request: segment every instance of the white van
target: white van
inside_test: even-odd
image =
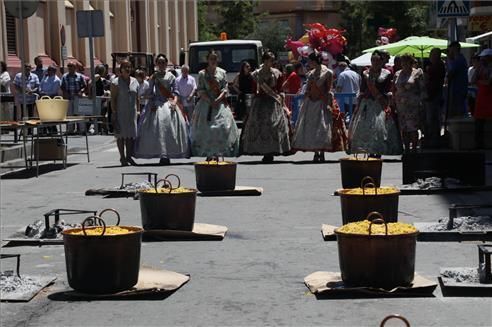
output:
[[[228,82],[232,82],[238,72],[239,72],[241,64],[244,60],[248,61],[252,67],[252,69],[256,69],[261,61],[262,51],[262,42],[257,40],[227,40],[223,41],[194,42],[189,44],[188,55],[188,63],[190,67],[190,72],[195,78],[200,70],[205,68],[207,64],[206,56],[211,49],[215,50],[218,54],[219,66],[227,71],[227,76]]]

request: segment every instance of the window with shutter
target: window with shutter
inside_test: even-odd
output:
[[[7,50],[9,55],[16,55],[17,53],[17,40],[16,25],[16,21],[15,17],[11,16],[10,14],[6,13],[6,21],[7,43]]]

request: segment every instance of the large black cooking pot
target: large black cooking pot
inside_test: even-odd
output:
[[[335,230],[337,237],[339,257],[339,261],[342,279],[347,285],[354,286],[381,287],[379,288],[391,289],[398,286],[407,286],[411,284],[414,278],[415,268],[415,263],[416,243],[418,232],[409,234],[393,235],[387,235],[387,229],[388,227],[382,216],[378,213],[372,213],[366,218],[369,220],[374,216],[380,217],[371,221],[368,235],[364,235],[341,233]],[[386,235],[371,235],[371,226],[376,223],[385,224],[386,230]]]
[[[236,185],[236,178],[237,162],[225,161],[223,157],[221,162],[217,156],[206,162],[198,162],[194,164],[197,188],[200,192],[223,191],[234,190]]]
[[[362,194],[350,194],[350,189],[344,189],[338,191],[340,197],[343,225],[351,222],[363,220],[369,213],[374,211],[379,212],[385,217],[387,222],[396,222],[398,219],[398,209],[400,190],[399,192],[396,188],[394,192],[382,194],[377,192],[379,188],[375,186],[375,182],[371,177],[367,176],[362,179],[360,186],[362,190]],[[370,188],[374,188],[374,194],[369,194],[365,192]]]
[[[115,235],[105,235],[106,229],[111,227],[106,225],[101,217],[104,212],[111,211],[115,212],[118,217],[117,227],[120,223],[119,214],[113,209],[105,209],[97,216],[89,217],[82,223],[82,227],[63,231],[65,255],[68,283],[73,289],[84,293],[101,294],[114,293],[129,289],[137,283],[139,274],[141,241],[143,229],[139,227],[125,226],[119,226],[129,231],[127,234]],[[88,221],[103,225],[102,235],[86,235],[87,231],[98,227],[85,227]],[[71,233],[83,231],[85,235],[75,235]]]
[[[172,173],[156,183],[155,188],[155,192],[149,192],[144,190],[139,191],[140,205],[143,229],[148,230],[179,230],[192,231],[194,226],[196,199],[197,191],[194,189],[187,189],[188,191],[181,193],[173,193],[174,188],[168,178],[172,176],[178,180],[178,184],[176,188],[180,188],[180,178]],[[159,189],[163,192],[158,192],[158,184],[164,182],[165,189]]]
[[[372,177],[376,186],[379,187],[381,183],[382,159],[378,158],[370,158],[367,153],[360,152],[354,154],[354,157],[350,158],[341,158],[340,160],[341,176],[343,188],[354,188],[359,186],[362,179],[366,176]],[[361,158],[359,158],[359,153],[363,154]]]

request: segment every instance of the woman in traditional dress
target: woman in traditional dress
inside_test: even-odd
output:
[[[395,73],[394,82],[395,93],[394,97],[397,111],[400,130],[406,152],[417,150],[418,140],[418,131],[421,124],[421,116],[422,104],[425,92],[425,87],[423,77],[423,70],[412,67],[414,59],[411,55],[406,55],[401,56],[402,69]]]
[[[175,76],[171,73],[166,71],[168,61],[165,55],[159,54],[156,58],[157,69],[151,77],[149,81],[149,86],[150,98],[141,115],[139,123],[137,144],[136,151],[136,157],[141,158],[160,158],[160,165],[170,165],[170,159],[177,158],[190,158],[190,152],[188,134],[188,124],[180,108],[177,103],[179,95],[175,89]]]
[[[480,63],[473,76],[472,79],[476,84],[478,89],[477,93],[475,109],[473,115],[475,122],[475,134],[476,148],[481,149],[485,148],[485,144],[484,129],[486,120],[492,120],[492,48],[484,49],[480,54]]]
[[[332,110],[333,94],[331,93],[333,72],[325,66],[321,64],[321,55],[317,53],[311,53],[308,58],[308,63],[311,70],[307,75],[307,87],[303,104],[300,111],[299,117],[296,123],[295,131],[292,143],[293,150],[306,151],[314,151],[314,155],[313,162],[325,162],[324,151],[332,151]]]
[[[197,90],[200,96],[193,115],[191,131],[192,153],[195,156],[204,156],[208,158],[215,156],[237,156],[239,147],[239,133],[232,113],[227,103],[226,98],[228,92],[227,88],[226,71],[217,66],[218,60],[218,54],[214,51],[210,51],[207,56],[208,66],[199,72],[198,79],[198,86]]]
[[[286,109],[284,105],[284,96],[281,92],[282,80],[282,73],[278,70],[272,67],[275,58],[272,52],[265,52],[262,57],[263,65],[252,73],[257,85],[257,91],[254,97],[251,110],[244,127],[241,138],[242,144],[242,153],[248,155],[264,155],[262,162],[273,162],[275,155],[284,155],[290,152],[289,125]]]
[[[117,140],[117,145],[120,156],[120,162],[122,166],[132,165],[136,165],[133,159],[135,138],[137,137],[137,121],[138,93],[139,85],[137,80],[130,76],[131,64],[127,61],[122,61],[119,68],[120,72],[119,77],[112,80],[111,89],[111,100],[113,113],[112,117],[114,121],[113,123],[115,136]]]
[[[368,152],[374,156],[387,155],[397,155],[402,153],[402,146],[400,136],[392,113],[388,105],[391,94],[391,72],[383,68],[383,61],[381,52],[377,50],[373,52],[371,59],[371,67],[362,73],[362,82],[358,102],[358,106],[353,116],[349,129],[348,137],[349,143],[349,153],[356,153],[360,151]]]

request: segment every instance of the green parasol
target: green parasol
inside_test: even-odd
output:
[[[438,48],[442,50],[446,49],[448,46],[448,41],[443,39],[438,39],[425,36],[420,37],[416,36],[411,36],[397,42],[368,49],[363,50],[364,53],[371,52],[375,50],[386,50],[389,54],[394,56],[398,55],[409,54],[422,58],[428,58],[431,50],[434,48]],[[479,47],[479,45],[470,43],[464,43],[460,42],[461,48],[466,48]]]

